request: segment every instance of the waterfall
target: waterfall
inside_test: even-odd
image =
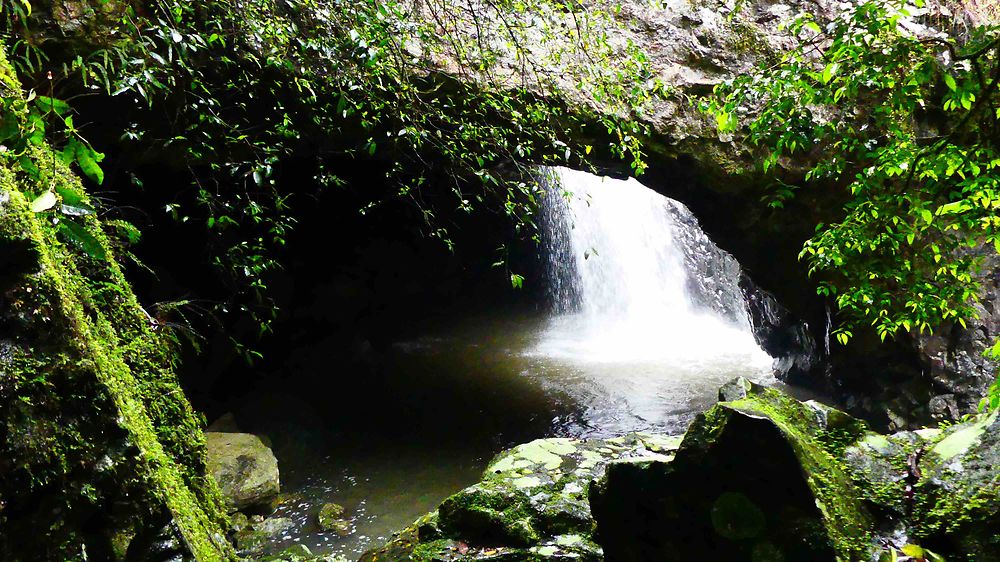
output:
[[[633,179],[622,181],[561,168],[549,169],[549,185],[543,205],[542,225],[550,295],[555,317],[536,348],[542,355],[600,362],[664,362],[676,365],[718,365],[769,366],[771,360],[754,341],[743,293],[739,287],[740,269],[736,260],[714,245],[700,229],[689,209],[654,192]]]

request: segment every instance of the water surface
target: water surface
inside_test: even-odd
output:
[[[295,519],[296,525],[274,548],[302,542],[318,553],[341,553],[353,558],[434,507],[447,496],[475,482],[491,457],[506,447],[540,437],[614,436],[637,430],[680,434],[695,415],[714,403],[718,387],[739,375],[770,384],[772,360],[755,344],[739,285],[739,265],[707,239],[688,210],[633,181],[617,181],[559,169],[553,170],[542,219],[552,310],[536,314],[496,314],[486,317],[460,319],[367,354],[361,366],[330,365],[330,373],[302,373],[298,382],[282,381],[257,393],[255,430],[271,435],[281,468],[283,487],[293,495],[275,514]],[[323,502],[341,503],[353,517],[354,532],[345,538],[315,529],[314,516]]]

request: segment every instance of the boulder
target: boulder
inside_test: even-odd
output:
[[[231,512],[259,505],[265,504],[279,493],[280,487],[277,461],[273,453],[257,435],[243,433],[231,433],[209,432],[205,434],[208,451],[208,466],[209,472],[217,482]]]
[[[867,430],[861,422],[816,403],[800,403],[785,395],[741,379],[722,388],[721,396],[732,401],[720,403],[693,421],[673,461],[613,462],[598,485],[591,488],[591,503],[602,545],[610,560],[655,560],[664,551],[679,560],[866,560],[871,546],[867,533],[874,521],[844,465],[836,461],[835,450],[837,442],[858,440]],[[761,553],[774,553],[781,558],[766,557]]]
[[[870,432],[865,424],[837,410],[812,402],[799,402],[778,391],[741,380],[726,385],[720,393],[724,400],[694,420],[672,460],[611,461],[600,481],[591,487],[590,501],[600,543],[609,561],[678,560],[824,561],[893,559],[908,552],[933,552],[949,560],[1000,561],[1000,515],[1000,424],[995,413],[957,426],[884,435]]]
[[[294,527],[295,523],[291,518],[283,517],[274,517],[266,519],[256,518],[234,535],[234,541],[240,552],[247,553],[261,550],[267,544],[274,541],[283,533]]]
[[[440,559],[458,561],[487,560],[561,560],[569,558],[584,561],[602,561],[601,548],[595,543],[592,534],[594,525],[586,492],[592,480],[601,475],[608,461],[635,458],[668,462],[679,442],[679,438],[641,434],[632,434],[621,438],[580,440],[557,438],[537,440],[514,448],[498,456],[488,465],[481,482],[446,499],[437,510],[424,516],[408,528],[398,533],[384,546],[371,550],[363,555],[362,562],[398,562]]]

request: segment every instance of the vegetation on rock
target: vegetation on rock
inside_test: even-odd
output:
[[[937,430],[878,435],[867,430],[865,424],[839,411],[813,402],[801,403],[780,392],[737,379],[723,401],[693,422],[671,462],[612,462],[602,480],[592,488],[591,503],[607,559],[647,560],[666,550],[681,559],[786,560],[922,560],[996,560],[995,526],[997,473],[991,462],[997,424],[995,413],[979,421]]]
[[[601,475],[609,462],[616,460],[669,462],[680,440],[674,437],[642,434],[634,434],[618,438],[577,440],[560,438],[542,439],[518,446],[497,456],[485,470],[481,482],[457,493],[443,502],[437,510],[421,518],[410,527],[398,533],[384,546],[370,550],[362,558],[363,562],[427,562],[443,558],[458,561],[491,560],[514,560],[537,561],[571,559],[599,562],[603,556],[594,536],[587,491],[591,481]]]
[[[86,192],[58,154],[42,140],[33,140],[0,153],[0,245],[5,261],[0,320],[6,335],[0,342],[0,411],[4,426],[2,446],[3,467],[0,556],[11,560],[48,559],[73,560],[143,557],[167,524],[174,522],[187,549],[203,560],[227,560],[234,556],[223,535],[227,523],[216,484],[205,475],[205,446],[201,431],[202,419],[192,411],[174,375],[174,344],[169,333],[162,332],[138,304],[116,261],[116,245],[104,232]],[[32,108],[4,55],[0,54],[4,131],[37,131],[38,107]]]
[[[717,118],[720,132],[745,134],[748,140],[766,150],[762,169],[774,173],[793,159],[806,167],[784,176],[804,172],[805,185],[845,190],[844,218],[833,224],[818,224],[815,236],[805,244],[800,257],[808,262],[811,273],[822,277],[819,293],[831,297],[842,312],[834,336],[845,345],[859,325],[871,325],[883,340],[901,333],[927,333],[944,323],[961,324],[976,316],[985,256],[1000,250],[1000,156],[996,126],[1000,111],[1000,27],[985,22],[950,34],[940,31],[921,0],[848,3],[827,23],[803,13],[788,26],[800,42],[777,63],[720,85],[703,107]],[[779,180],[770,205],[780,207],[805,186]],[[995,391],[989,402],[995,408],[1000,398]],[[999,342],[989,352],[1000,355]]]

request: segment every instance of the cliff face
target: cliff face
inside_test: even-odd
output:
[[[469,64],[468,55],[444,49],[430,53],[420,45],[406,44],[407,54],[434,59],[429,82],[479,84],[486,88],[523,86],[591,120],[591,125],[568,133],[595,147],[594,156],[605,173],[624,176],[630,169],[601,148],[616,141],[605,131],[600,117],[611,112],[649,128],[642,142],[649,167],[641,181],[686,205],[717,244],[737,258],[754,284],[782,306],[780,314],[757,314],[761,336],[771,342],[788,342],[789,349],[767,349],[783,358],[798,382],[837,393],[854,412],[877,418],[882,424],[900,427],[970,411],[990,382],[995,366],[981,357],[983,349],[997,334],[995,267],[985,273],[987,282],[980,319],[966,329],[948,325],[932,337],[904,336],[882,345],[873,334],[858,334],[848,349],[828,342],[829,320],[836,307],[815,294],[815,285],[796,256],[819,222],[838,221],[846,194],[835,186],[812,186],[800,190],[784,209],[774,210],[760,202],[771,181],[754,170],[754,150],[716,132],[715,124],[698,113],[692,102],[719,82],[759,64],[777,60],[793,41],[779,26],[801,10],[816,13],[820,21],[832,14],[835,3],[824,0],[748,1],[724,0],[690,0],[591,2],[588,7],[602,9],[608,16],[591,20],[581,39],[577,12],[548,10],[543,19],[512,11],[511,20],[493,21],[481,15],[496,13],[496,6],[476,0],[413,2],[408,11],[474,43],[493,44],[499,59],[486,71]],[[648,72],[640,83],[622,85],[626,88],[656,91],[643,106],[626,110],[606,107],[604,92],[579,76],[588,63],[585,50],[565,49],[564,42],[586,39],[601,35],[613,59],[622,63],[604,70],[613,78],[616,71],[628,76],[625,67],[635,52],[642,53]],[[39,34],[57,38],[60,49],[72,51],[115,39],[101,36],[102,22],[114,14],[107,4],[84,0],[55,0],[38,4],[38,9],[50,14]],[[246,1],[248,19],[274,17],[309,20],[308,15],[293,13],[275,1]],[[509,29],[516,29],[516,40],[541,67],[529,68],[513,49],[501,46]],[[795,359],[811,350],[823,352],[825,361]],[[795,178],[796,162],[781,162],[788,177]],[[260,41],[249,40],[239,48],[265,50]],[[322,5],[305,2],[296,10],[322,9]],[[766,324],[767,318],[781,319],[778,326]]]
[[[834,393],[853,412],[869,418],[879,425],[898,429],[972,412],[996,374],[997,364],[982,355],[1000,334],[998,262],[991,256],[982,275],[984,291],[978,317],[965,328],[947,323],[933,335],[906,334],[882,344],[873,333],[860,333],[848,348],[829,341],[830,322],[835,318],[836,305],[816,295],[816,281],[808,278],[805,265],[797,260],[804,241],[813,235],[817,224],[839,221],[847,192],[837,185],[811,185],[800,190],[784,209],[772,209],[761,202],[774,178],[763,177],[756,168],[754,149],[716,131],[716,125],[696,110],[694,102],[720,82],[760,64],[777,61],[793,41],[779,26],[800,11],[812,12],[820,22],[833,16],[836,3],[823,1],[777,1],[669,0],[653,6],[641,0],[619,1],[610,41],[624,59],[631,45],[648,56],[649,82],[660,81],[660,94],[628,116],[650,128],[643,142],[650,169],[639,179],[648,186],[687,205],[713,240],[739,260],[752,282],[747,285],[753,299],[767,303],[768,314],[752,311],[762,345],[776,356],[791,381]],[[572,81],[572,65],[587,62],[573,59],[548,64],[555,80],[530,86],[579,110],[599,115],[607,109],[593,92]],[[442,71],[464,80],[483,80],[477,73],[449,59],[441,63]],[[786,182],[799,183],[800,163],[785,161],[779,163]],[[629,173],[626,167],[608,160],[604,171],[613,175]],[[931,21],[917,20],[906,24],[918,31]],[[539,57],[553,47],[538,47]],[[609,140],[596,137],[595,147]],[[571,14],[563,26],[571,29]],[[938,19],[934,25],[946,25],[946,19]],[[940,3],[928,3],[934,11]],[[504,63],[514,69],[514,60]]]
[[[115,259],[116,248],[92,208],[80,181],[42,145],[31,145],[20,159],[0,153],[0,409],[0,558],[7,560],[87,560],[143,559],[164,540],[202,560],[232,559],[232,550],[222,535],[227,524],[216,484],[206,476],[201,418],[192,410],[175,378],[172,339],[142,310]],[[5,125],[22,125],[27,105],[15,75],[0,51],[0,72]],[[35,163],[37,178],[26,172],[24,157]]]

